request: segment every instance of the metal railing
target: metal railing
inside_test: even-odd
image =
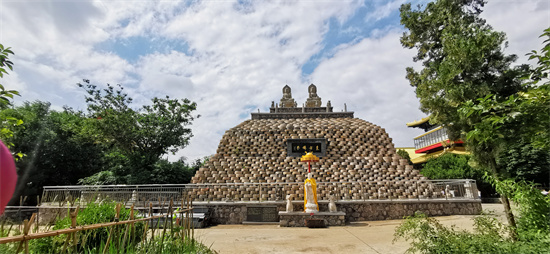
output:
[[[76,201],[80,204],[91,202],[99,202],[106,200],[135,203],[155,202],[159,203],[170,199],[179,200],[189,195],[196,201],[224,201],[229,202],[250,201],[254,202],[275,201],[282,201],[286,199],[286,195],[292,195],[292,200],[300,200],[304,198],[303,182],[286,182],[284,183],[240,183],[184,184],[156,185],[108,185],[86,186],[45,186],[42,195],[42,204],[48,205],[69,203],[73,205]],[[475,180],[465,179],[452,180],[415,180],[381,181],[333,182],[317,182],[317,189],[318,200],[328,200],[330,195],[335,196],[337,200],[405,200],[416,199],[420,200],[431,199],[478,199],[478,192]]]
[[[414,138],[414,142],[415,148],[416,150],[438,143],[449,140],[449,139],[446,128],[440,127]]]

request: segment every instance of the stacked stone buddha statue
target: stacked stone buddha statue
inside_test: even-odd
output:
[[[286,84],[283,88],[283,98],[281,98],[280,103],[280,107],[287,108],[292,108],[297,106],[297,104],[293,98],[292,99],[291,88],[287,85]]]

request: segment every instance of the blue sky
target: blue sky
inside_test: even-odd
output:
[[[412,146],[412,139],[422,131],[406,128],[405,123],[426,116],[418,110],[418,100],[405,78],[405,67],[418,65],[411,60],[415,51],[402,48],[398,40],[404,30],[399,21],[399,7],[405,0],[341,1],[126,1],[79,1],[75,0],[23,1],[0,1],[0,43],[13,48],[16,55],[11,57],[16,67],[2,82],[7,88],[19,90],[22,95],[17,102],[40,100],[50,101],[56,110],[65,105],[84,110],[84,92],[74,84],[88,78],[96,85],[122,84],[138,106],[149,103],[152,97],[168,95],[173,98],[187,98],[198,103],[198,114],[202,115],[192,126],[194,134],[190,146],[171,158],[182,156],[193,158],[214,154],[224,132],[251,117],[250,112],[267,111],[272,101],[280,101],[284,84],[290,85],[295,100],[301,105],[307,97],[307,85],[315,83],[324,106],[329,99],[336,110],[343,110],[345,103],[355,116],[384,127],[398,147]],[[520,55],[519,63],[528,62],[524,55],[532,49],[539,49],[542,41],[538,37],[544,28],[550,26],[550,8],[547,0],[489,0],[482,15],[496,30],[507,32],[509,42],[507,52]],[[413,1],[414,5],[427,1]]]

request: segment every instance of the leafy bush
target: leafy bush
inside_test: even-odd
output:
[[[398,151],[397,149],[397,154],[401,156],[403,159],[407,159],[409,163],[409,164],[413,164],[412,163],[410,156],[407,151],[403,150],[404,149],[399,149]]]
[[[411,246],[407,251],[414,253],[546,253],[550,248],[550,197],[542,195],[534,185],[523,181],[517,182],[512,180],[498,181],[486,175],[486,179],[495,185],[497,191],[508,196],[517,204],[519,216],[517,222],[518,241],[514,241],[510,236],[511,228],[503,224],[491,215],[483,215],[475,218],[473,232],[457,229],[453,226],[449,227],[443,226],[435,219],[420,213],[410,216],[396,229],[394,241],[401,238],[411,241]]]
[[[85,209],[79,211],[77,218],[77,225],[88,225],[111,222],[115,221],[115,217],[116,213],[115,209],[116,203],[103,203],[99,204],[93,203],[89,203]],[[107,227],[78,232],[79,242],[77,250],[92,249],[99,247],[107,241],[111,227]],[[36,240],[30,241],[30,250],[34,253],[61,253],[67,237],[66,235],[60,235],[58,236],[42,238]],[[71,221],[69,216],[62,219],[58,219],[54,225],[53,230],[65,229],[71,227]],[[129,240],[131,242],[140,242],[144,229],[144,224],[137,222],[135,226],[134,238]],[[130,216],[130,210],[123,207],[120,211],[119,221],[128,220]],[[126,226],[114,226],[118,228],[117,232],[122,231],[123,233]],[[121,236],[112,240],[114,241],[121,240]]]
[[[507,176],[534,182],[542,185],[546,187],[550,186],[550,162],[550,154],[548,153],[548,149],[534,146],[519,139],[518,141],[507,145],[501,156],[497,159],[497,163],[502,164],[504,171]]]
[[[458,230],[455,226],[447,227],[440,224],[436,219],[428,217],[421,213],[417,213],[413,216],[410,216],[396,229],[394,241],[401,238],[407,240],[411,240],[411,246],[407,252],[414,253],[543,253],[550,248],[550,236],[549,234],[528,240],[513,242],[508,235],[508,228],[491,215],[482,215],[474,219],[474,229],[472,233],[466,230]]]
[[[476,180],[477,187],[481,192],[483,196],[487,196],[495,192],[494,188],[483,178],[484,173],[480,170],[475,169],[469,165],[470,156],[446,153],[436,158],[429,159],[422,168],[420,172],[422,175],[430,179],[471,179]]]
[[[537,189],[535,184],[522,180],[518,182],[510,179],[499,181],[489,175],[485,175],[486,179],[495,185],[498,192],[506,195],[517,204],[517,208],[519,215],[517,219],[517,229],[520,240],[525,240],[530,241],[531,239],[546,238],[550,237],[550,196],[541,194],[539,189]]]

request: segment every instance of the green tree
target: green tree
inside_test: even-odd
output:
[[[488,94],[493,94],[505,97],[515,93],[523,88],[517,75],[526,67],[519,69],[513,69],[509,66],[516,59],[516,55],[504,55],[503,50],[505,46],[505,33],[495,32],[479,15],[484,4],[484,0],[442,0],[430,3],[423,9],[419,7],[414,11],[409,3],[401,6],[401,22],[408,30],[401,38],[402,45],[407,48],[416,48],[418,53],[412,60],[422,62],[423,68],[418,72],[411,67],[407,68],[407,78],[412,86],[416,88],[416,94],[421,103],[421,110],[429,114],[431,122],[443,125],[448,129],[453,138],[459,138],[464,129],[468,129],[472,119],[463,119],[456,109],[466,101],[484,97]]]
[[[474,169],[468,164],[469,156],[463,155],[458,155],[447,153],[436,158],[432,158],[428,160],[421,171],[421,174],[425,176],[430,179],[463,179],[467,178],[474,179],[481,178],[483,174],[478,172]]]
[[[192,178],[198,170],[203,164],[203,162],[200,158],[196,160],[191,163],[187,163],[184,158],[174,162],[169,162],[168,160],[162,159],[156,163],[150,179],[149,183],[164,183],[185,184],[190,183]]]
[[[484,196],[488,196],[495,192],[495,191],[491,184],[486,182],[483,178],[484,173],[480,170],[469,166],[470,156],[466,155],[459,155],[447,153],[435,158],[429,159],[423,166],[420,172],[422,175],[430,179],[471,179],[476,180],[476,184],[478,188]]]
[[[468,142],[475,144],[474,151],[475,158],[481,165],[488,164],[497,169],[500,174],[504,170],[504,176],[509,175],[522,177],[534,173],[525,168],[546,161],[550,147],[549,133],[550,119],[550,83],[547,78],[550,68],[550,29],[546,29],[542,36],[546,37],[545,43],[539,55],[535,50],[530,55],[530,59],[538,59],[536,66],[524,75],[525,83],[525,89],[517,93],[504,98],[496,95],[490,94],[476,100],[467,100],[458,111],[463,118],[477,119],[471,122],[471,129],[464,131]],[[525,144],[518,150],[523,152],[520,156],[520,160],[506,160],[515,158],[510,155],[514,152],[514,144]],[[548,167],[540,172],[543,177],[548,174]],[[525,159],[536,157],[536,161],[525,163]],[[494,158],[498,159],[499,157],[505,159],[499,164]],[[503,179],[497,177],[495,183]],[[541,149],[541,154],[535,151]]]
[[[13,146],[13,144],[10,139],[13,137],[13,133],[15,129],[23,123],[23,120],[1,114],[0,117],[0,138],[7,146],[9,148]],[[0,46],[0,78],[3,78],[4,74],[8,74],[6,67],[10,70],[13,70],[13,63],[9,59],[9,54],[14,54],[9,47],[5,48],[1,43]],[[19,92],[15,90],[6,90],[4,85],[0,84],[0,110],[6,109],[13,104],[11,101],[15,95],[19,95]],[[19,158],[23,156],[23,154],[16,154],[16,158]]]
[[[550,186],[549,184],[550,178],[550,155],[548,149],[537,147],[528,142],[520,141],[518,142],[512,142],[506,146],[502,153],[497,159],[497,163],[503,167],[506,176],[520,180],[524,180],[536,183],[546,187]]]
[[[9,60],[9,54],[14,54],[9,47],[5,48],[1,43],[0,46],[0,78],[3,78],[4,74],[8,74],[7,70],[5,69],[6,67],[13,71],[13,64],[14,63]],[[14,95],[19,95],[19,92],[14,90],[6,90],[4,86],[0,83],[0,108],[3,108],[8,105],[11,105],[11,98],[12,100]]]
[[[412,163],[410,156],[407,151],[403,150],[404,149],[399,149],[397,152],[397,154],[401,156],[403,159],[407,159],[409,163],[409,164],[413,164]]]
[[[500,102],[520,92],[527,91],[527,86],[518,78],[527,70],[527,66],[511,67],[511,63],[516,59],[516,55],[505,55],[503,51],[506,45],[504,33],[494,31],[479,15],[485,2],[481,0],[441,0],[428,3],[424,9],[420,7],[414,10],[407,4],[401,6],[401,22],[408,30],[401,38],[402,45],[407,48],[416,48],[418,52],[413,61],[421,61],[423,68],[418,72],[411,68],[407,68],[407,78],[415,89],[421,104],[421,110],[430,115],[431,122],[446,126],[452,139],[461,138],[466,141],[478,166],[486,169],[500,179],[504,168],[496,163],[496,159],[503,150],[506,140],[499,138],[488,138],[482,135],[475,139],[471,133],[477,124],[483,121],[483,116],[463,113],[464,108],[472,106],[470,102],[477,103],[479,98],[491,97]],[[505,193],[501,193],[508,221],[512,228],[516,228],[515,218],[510,209],[509,201]],[[516,240],[516,232],[512,230],[512,238]]]
[[[189,126],[195,118],[192,114],[197,104],[187,99],[182,100],[166,98],[152,98],[152,105],[146,105],[138,109],[131,108],[132,99],[123,90],[122,86],[118,85],[118,89],[108,84],[106,89],[99,89],[87,80],[82,84],[77,84],[86,90],[87,94],[86,99],[88,106],[88,117],[94,120],[95,136],[104,144],[112,148],[107,160],[116,163],[110,167],[120,183],[146,183],[150,181],[150,177],[161,156],[169,153],[173,153],[187,146],[192,135]]]
[[[85,128],[87,120],[81,112],[75,112],[68,108],[61,112],[50,110],[50,103],[37,101],[32,103],[26,102],[21,106],[2,111],[0,114],[25,120],[22,128],[18,129],[12,139],[14,144],[12,151],[28,154],[16,162],[19,177],[16,191],[13,197],[26,196],[33,197],[42,193],[42,187],[46,185],[72,185],[77,184],[79,179],[100,171],[104,166],[104,147],[81,133]],[[35,198],[29,198],[29,204],[34,204]]]

